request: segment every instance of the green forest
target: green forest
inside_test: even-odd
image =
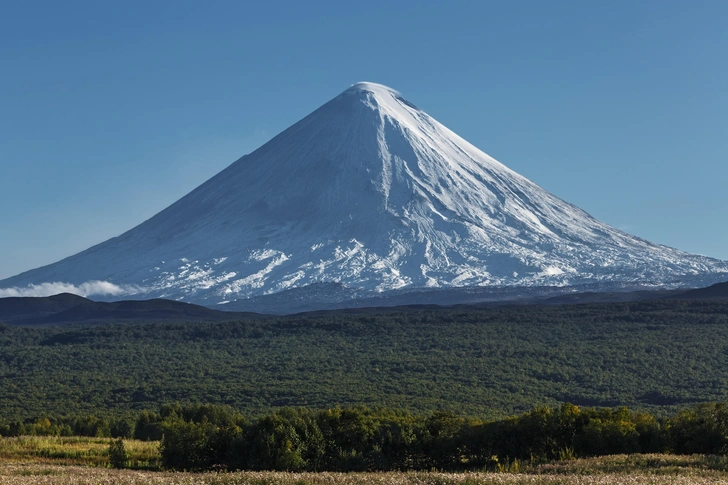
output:
[[[17,327],[0,324],[0,419],[9,422],[42,416],[83,415],[108,418],[159,408],[165,402],[227,404],[252,419],[286,407],[324,409],[362,405],[422,414],[442,410],[486,420],[521,414],[540,406],[557,407],[567,402],[584,407],[626,407],[664,417],[700,403],[728,401],[728,302],[652,301],[647,302],[571,305],[554,307],[520,306],[485,309],[459,308],[394,310],[368,314],[341,312],[222,323],[117,324],[98,326]]]
[[[557,408],[541,407],[511,418],[488,420],[462,417],[446,411],[418,414],[381,408],[352,407],[315,410],[304,408],[284,408],[252,420],[228,406],[170,404],[161,406],[158,412],[144,411],[110,420],[87,417],[41,418],[0,424],[0,434],[7,436],[30,435],[69,435],[116,436],[118,440],[110,442],[109,457],[112,465],[121,468],[128,466],[123,438],[161,441],[159,447],[162,468],[181,470],[219,470],[354,471],[428,470],[458,471],[469,470],[518,471],[518,461],[530,466],[551,461],[612,454],[657,453],[723,455],[728,454],[728,407],[722,403],[705,403],[682,411],[667,418],[658,418],[648,413],[630,411],[626,408],[586,408],[565,404]]]

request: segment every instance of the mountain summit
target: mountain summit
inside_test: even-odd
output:
[[[448,287],[557,286],[590,284],[683,285],[718,282],[728,271],[728,262],[689,254],[637,238],[598,221],[580,209],[561,200],[474,147],[388,87],[372,83],[357,83],[253,152],[246,155],[166,209],[126,233],[56,263],[1,281],[0,289],[61,282],[79,285],[99,282],[110,285],[109,293],[180,299],[208,305],[279,292],[316,283],[336,283],[373,294],[399,289]]]

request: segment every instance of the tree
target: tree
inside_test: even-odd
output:
[[[124,443],[122,437],[112,441],[109,446],[108,452],[110,464],[115,468],[125,468],[128,460],[128,455],[125,449]]]

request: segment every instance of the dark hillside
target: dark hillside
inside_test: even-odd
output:
[[[62,294],[49,297],[7,298],[0,299],[0,322],[16,325],[32,325],[85,324],[158,322],[162,321],[173,322],[245,320],[262,316],[254,313],[234,312],[224,312],[197,305],[164,299],[144,300],[133,300],[114,302],[97,302],[71,294]]]
[[[687,291],[678,296],[679,299],[698,300],[710,299],[715,300],[723,300],[728,301],[728,282],[721,283],[718,283],[711,286]]]
[[[74,307],[90,301],[85,298],[75,295],[67,293],[60,294],[48,297],[14,297],[0,298],[0,321],[8,323],[29,319],[42,318],[62,312]]]
[[[627,406],[660,414],[700,402],[728,400],[728,301],[654,301],[552,306],[528,306],[486,309],[424,309],[366,314],[333,313],[220,323],[216,322],[34,327],[0,326],[0,376],[5,390],[0,395],[0,413],[15,416],[37,416],[44,412],[60,415],[79,412],[114,413],[128,409],[154,408],[167,401],[229,404],[253,416],[283,406],[329,407],[362,404],[423,411],[446,409],[469,415],[503,416],[528,410],[538,405],[557,405],[564,402],[592,406]]]

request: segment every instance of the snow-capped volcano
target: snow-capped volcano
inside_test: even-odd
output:
[[[2,288],[63,282],[78,286],[98,282],[111,285],[116,293],[182,299],[209,305],[324,282],[336,282],[352,288],[375,291],[426,287],[575,285],[589,283],[679,284],[701,280],[708,284],[726,277],[728,263],[654,244],[601,223],[573,205],[566,203],[479,150],[387,87],[371,83],[357,83],[250,154],[243,157],[163,211],[128,232],[61,261],[0,282]]]

